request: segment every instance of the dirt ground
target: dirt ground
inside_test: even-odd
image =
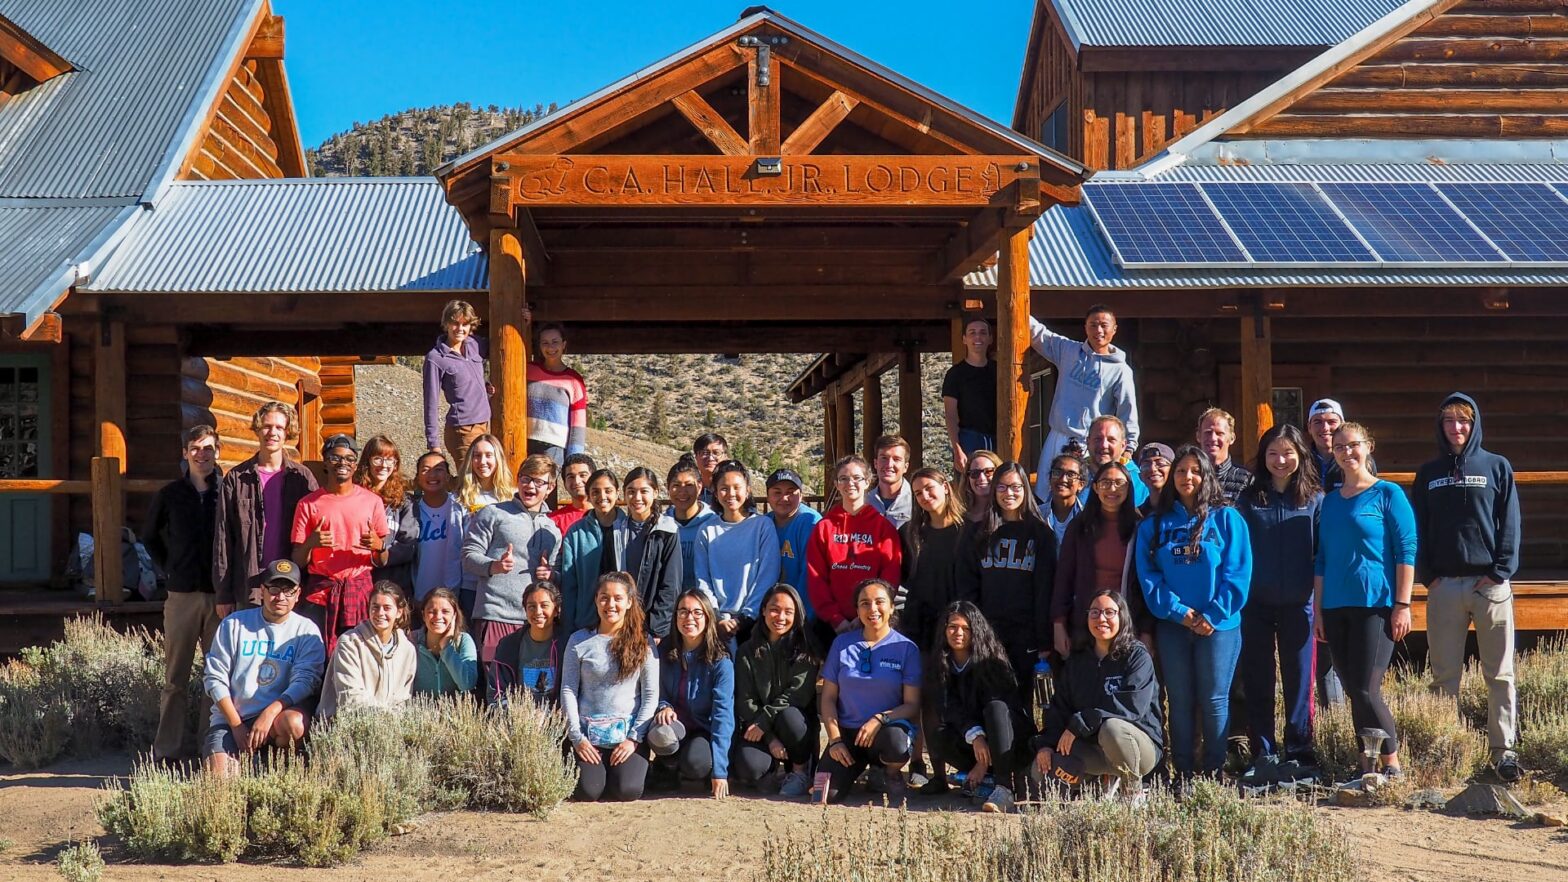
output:
[[[545,821],[505,814],[455,813],[426,816],[415,832],[391,840],[347,866],[328,871],[266,866],[265,878],[384,882],[389,879],[538,880],[545,882],[606,878],[622,881],[661,880],[744,882],[754,876],[760,841],[766,836],[809,836],[825,822],[820,810],[800,803],[742,795],[720,804],[694,793],[620,805],[565,805]],[[1346,829],[1372,882],[1403,880],[1568,882],[1568,832],[1493,820],[1397,810],[1323,808],[1325,814]],[[109,776],[127,772],[127,758],[111,757],[62,764],[43,772],[0,776],[0,879],[58,880],[52,861],[60,847],[72,840],[104,835],[92,812],[98,789]],[[105,840],[109,880],[255,880],[255,865],[195,866],[125,864]],[[888,810],[862,803],[828,809],[827,823],[847,821],[853,815]],[[919,799],[918,810],[960,809],[961,802]],[[1006,819],[974,816],[970,823],[1008,823]]]

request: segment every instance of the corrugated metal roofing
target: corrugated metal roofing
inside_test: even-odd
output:
[[[1219,166],[1180,165],[1160,174],[1157,179],[1163,182],[1234,182],[1257,181],[1348,182],[1519,182],[1551,183],[1568,182],[1568,164],[1404,164],[1382,163],[1362,165],[1287,165]],[[1095,175],[1095,180],[1145,180],[1142,176],[1122,174]]]
[[[0,209],[0,282],[0,314],[21,310],[21,305],[30,301],[42,302],[44,309],[76,280],[76,263],[90,255],[107,227],[117,224],[122,215],[128,216],[137,210],[134,206],[119,205],[60,206],[50,207],[6,205]]]
[[[1403,0],[1050,0],[1075,47],[1326,47],[1339,43],[1400,6]]]
[[[77,68],[0,103],[0,197],[57,197],[148,196],[184,155],[262,0],[5,0],[4,15]]]
[[[767,22],[806,41],[813,43],[978,126],[1032,154],[1047,157],[1059,167],[1076,174],[1086,173],[1085,167],[1075,160],[982,115],[786,17],[763,7],[757,12],[716,33],[555,111],[443,165],[434,171],[440,176],[493,152],[535,131],[578,113],[630,85],[676,65],[750,29],[760,22]]]
[[[324,178],[308,179],[174,183],[153,211],[146,212],[86,290],[130,292],[370,292],[404,290],[475,291],[487,288],[486,264],[458,212],[446,202],[440,184],[432,178]]]

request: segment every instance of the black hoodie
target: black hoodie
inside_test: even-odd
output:
[[[1474,427],[1462,451],[1453,453],[1442,429],[1441,409],[1437,423],[1438,458],[1423,465],[1417,472],[1411,494],[1419,538],[1416,575],[1424,584],[1435,578],[1486,575],[1498,582],[1508,581],[1517,572],[1520,535],[1520,510],[1513,469],[1508,459],[1483,449],[1481,410],[1469,396],[1456,392],[1445,398],[1443,406],[1463,403],[1475,411]]]

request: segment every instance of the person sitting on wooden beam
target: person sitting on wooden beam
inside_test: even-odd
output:
[[[968,320],[964,327],[963,340],[966,353],[965,358],[947,370],[942,385],[942,396],[946,428],[953,454],[955,469],[961,472],[966,469],[969,457],[979,450],[990,450],[996,448],[997,414],[997,371],[990,354],[993,337],[990,322],[983,317],[976,316]]]
[[[1085,342],[1079,342],[1053,332],[1035,318],[1030,318],[1032,347],[1058,368],[1058,378],[1048,418],[1049,432],[1041,449],[1037,471],[1036,496],[1042,503],[1049,498],[1050,489],[1047,477],[1051,460],[1065,451],[1073,440],[1086,445],[1090,425],[1095,418],[1106,414],[1118,416],[1126,428],[1125,447],[1136,449],[1139,433],[1136,394],[1133,375],[1124,351],[1112,345],[1117,329],[1115,315],[1109,306],[1098,304],[1090,307],[1085,320]]]
[[[560,469],[570,455],[584,452],[586,445],[587,413],[588,398],[584,378],[564,363],[567,340],[564,326],[557,323],[544,323],[537,331],[537,360],[528,363],[526,374],[528,409],[528,453],[548,455]]]
[[[428,449],[434,451],[445,449],[455,463],[464,463],[468,448],[476,439],[490,432],[491,407],[489,398],[495,394],[495,387],[486,381],[485,365],[488,349],[485,339],[475,335],[480,322],[473,305],[461,300],[452,300],[444,307],[441,320],[443,332],[426,356],[423,371],[425,432]],[[439,419],[439,403],[444,398],[448,406],[443,428]]]

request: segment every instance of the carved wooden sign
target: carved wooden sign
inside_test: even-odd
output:
[[[600,205],[633,206],[728,205],[883,205],[984,206],[1000,202],[997,195],[1019,179],[1038,179],[1039,169],[1034,157],[992,156],[783,156],[775,175],[760,172],[757,157],[693,155],[510,155],[495,157],[494,174],[508,180],[509,198],[519,207]]]

